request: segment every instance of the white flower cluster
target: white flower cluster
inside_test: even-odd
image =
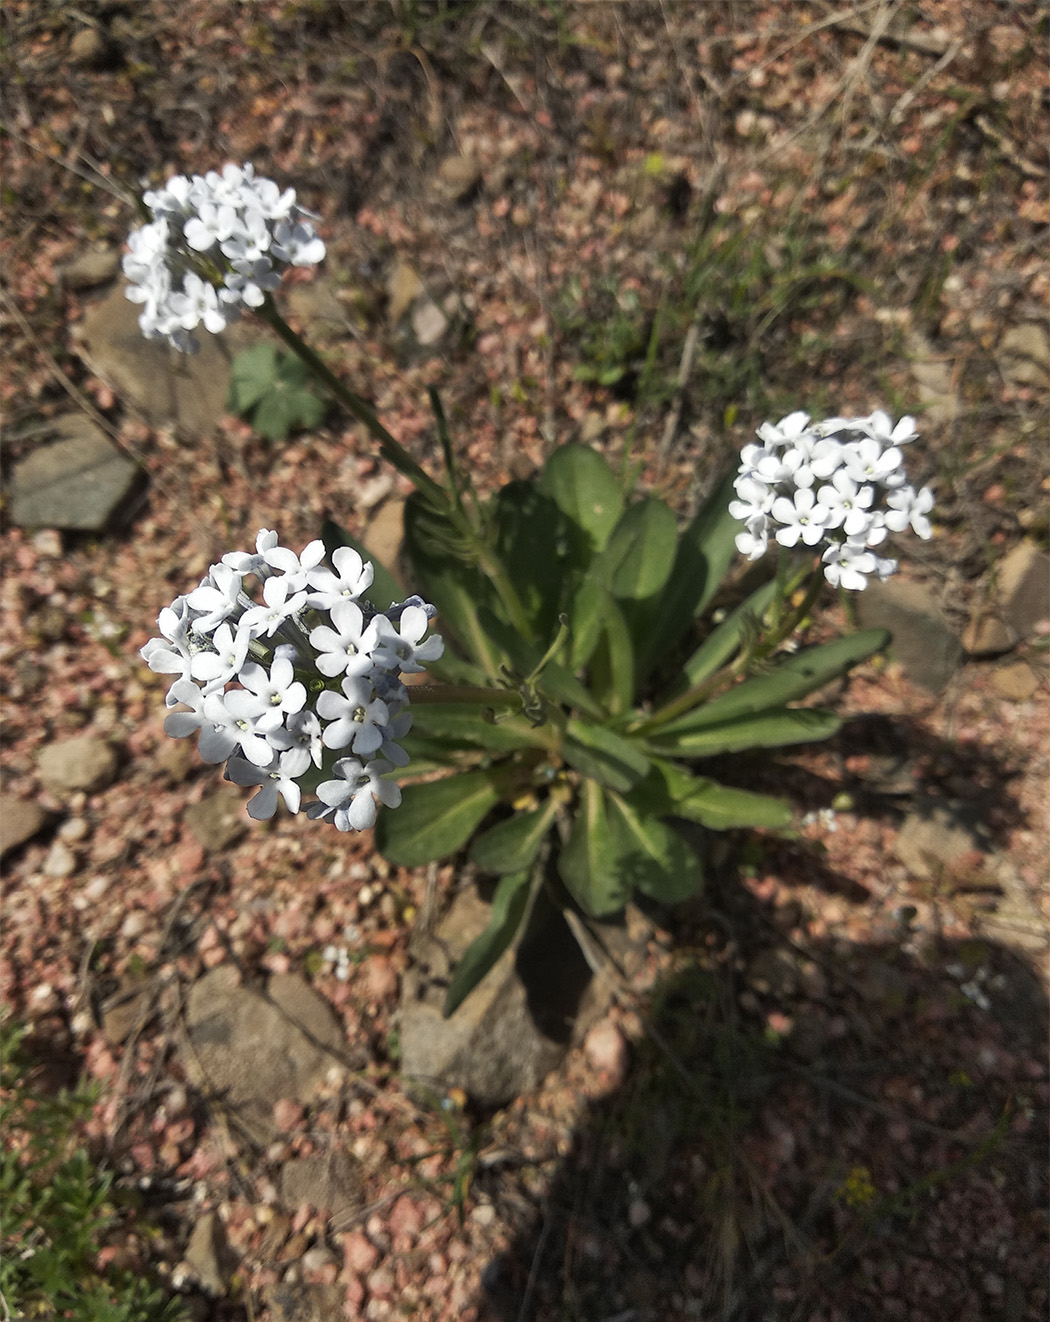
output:
[[[294,189],[281,190],[273,180],[255,176],[253,166],[228,164],[220,171],[189,177],[174,175],[161,189],[144,193],[143,202],[155,219],[131,232],[122,269],[132,283],[125,292],[130,301],[144,305],[138,321],[145,337],[163,339],[186,353],[199,347],[190,333],[201,324],[211,333],[218,333],[239,316],[241,305],[256,309],[280,282],[279,263],[310,267],[323,260],[326,247],[307,218],[313,215],[297,205]]]
[[[894,425],[887,413],[878,410],[865,418],[833,418],[812,424],[807,413],[793,412],[775,425],[765,422],[757,433],[762,443],[744,447],[735,487],[737,499],[729,504],[730,513],[746,525],[736,538],[737,549],[754,561],[766,553],[771,536],[780,546],[822,548],[824,576],[831,585],[861,591],[872,573],[884,580],[897,570],[897,561],[874,554],[890,532],[900,532],[909,527],[924,540],[933,534],[928,516],[934,501],[929,487],[917,492],[908,483],[900,447],[917,436],[911,416]]]
[[[166,716],[165,732],[177,738],[199,731],[198,751],[206,762],[226,762],[225,777],[238,785],[262,787],[247,805],[253,819],[271,818],[281,796],[292,813],[300,811],[303,779],[314,785],[325,772],[333,777],[316,785],[317,801],[306,809],[310,818],[331,818],[340,831],[370,827],[376,819],[376,799],[390,808],[401,802],[400,786],[383,776],[409,760],[397,741],[411,728],[408,692],[399,676],[420,671],[443,654],[442,637],[426,633],[435,609],[415,596],[379,612],[363,598],[374,577],[374,568],[350,547],[337,548],[326,568],[322,541],[311,542],[299,556],[279,544],[276,532],[261,530],[253,553],[232,552],[212,567],[199,586],[161,611],[158,622],[162,637],[149,640],[140,653],[152,671],[174,675],[166,700],[167,707],[184,707]],[[253,600],[244,587],[250,577],[262,584],[261,601]]]

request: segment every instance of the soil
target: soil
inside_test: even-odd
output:
[[[247,797],[162,733],[164,683],[138,659],[162,606],[264,526],[301,548],[328,515],[360,535],[380,502],[397,496],[359,427],[335,414],[312,433],[268,444],[232,415],[202,433],[147,425],[77,353],[75,327],[100,289],[72,289],[62,270],[94,246],[120,250],[141,184],[248,159],[318,212],[329,255],[318,279],[340,310],[315,328],[291,317],[421,462],[438,470],[426,387],[439,386],[458,450],[483,490],[538,467],[554,444],[584,438],[687,515],[761,421],[791,412],[917,414],[912,481],[936,486],[935,538],[902,548],[902,574],[927,586],[958,631],[994,588],[996,564],[1024,538],[1047,545],[1047,299],[1047,18],[1037,3],[605,3],[392,0],[346,4],[192,0],[53,6],[10,0],[4,7],[3,397],[8,471],[62,413],[90,408],[149,476],[146,498],[125,527],[97,538],[3,525],[4,791],[47,810],[41,832],[8,857],[0,963],[4,1006],[30,1027],[41,1087],[93,1080],[102,1089],[84,1140],[142,1205],[103,1252],[161,1274],[197,1319],[365,1318],[642,1320],[1040,1319],[1047,1306],[1047,723],[1046,630],[1013,649],[1039,679],[1033,693],[1004,698],[994,662],[965,659],[944,691],[931,696],[894,662],[864,665],[836,697],[848,719],[837,739],[770,767],[736,763],[747,784],[789,786],[801,813],[795,838],[714,841],[703,899],[672,913],[636,914],[643,950],[604,1018],[538,1091],[487,1114],[454,1092],[430,1108],[398,1079],[399,991],[415,914],[473,880],[456,860],[427,875],[388,867],[366,833],[347,837],[285,815],[206,848],[188,822],[194,805]],[[307,1107],[279,1101],[271,1144],[250,1143],[197,1084],[181,1050],[188,988],[223,963],[250,984],[269,972],[306,976],[341,1021],[355,1062]],[[283,1205],[280,1173],[294,1157],[350,1153],[362,1179],[352,1212]],[[117,749],[120,769],[103,789],[56,792],[39,775],[43,750],[82,733]],[[962,815],[974,848],[917,870],[896,855],[902,826],[934,804]],[[189,1236],[211,1211],[234,1263],[207,1292]],[[449,322],[390,316],[400,263]],[[991,921],[1004,903],[1003,860],[1027,918],[1010,930]],[[849,623],[829,592],[813,636]],[[311,276],[278,295],[305,310]],[[1009,334],[1035,327],[1022,367]]]

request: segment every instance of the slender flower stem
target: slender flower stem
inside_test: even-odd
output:
[[[533,631],[521,601],[503,566],[467,513],[457,495],[431,478],[382,424],[371,407],[335,376],[323,361],[285,322],[269,293],[258,313],[309,370],[349,412],[365,426],[378,443],[381,453],[400,473],[408,478],[433,509],[451,523],[470,549],[470,559],[489,579],[503,603],[512,626],[525,637],[531,637]]]

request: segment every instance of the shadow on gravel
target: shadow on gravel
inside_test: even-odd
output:
[[[509,1251],[487,1266],[478,1316],[485,1322],[804,1322],[903,1318],[958,1322],[1041,1320],[1047,1306],[1047,1002],[1036,975],[1018,956],[988,941],[944,941],[924,950],[832,942],[803,955],[749,892],[730,886],[713,896],[704,927],[677,934],[678,971],[652,992],[646,1034],[619,1091],[592,1104],[546,1199],[528,1212],[502,1203],[495,1173],[478,1180],[516,1236]]]

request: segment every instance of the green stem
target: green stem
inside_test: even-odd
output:
[[[359,421],[366,427],[378,443],[383,457],[412,482],[416,489],[438,509],[445,511],[451,503],[449,493],[429,476],[382,424],[371,407],[335,376],[319,356],[291,329],[278,312],[271,295],[267,294],[264,304],[258,310],[260,316],[337,400]]]
[[[471,560],[491,581],[514,628],[525,637],[531,637],[533,632],[523,605],[503,566],[472,521],[455,492],[451,493],[427,474],[382,424],[371,407],[335,376],[323,361],[291,328],[280,315],[271,296],[267,294],[264,304],[258,310],[261,317],[337,401],[365,426],[378,443],[382,456],[412,482],[416,489],[438,513],[447,518],[469,547]],[[439,431],[443,423],[443,416],[439,416]]]

